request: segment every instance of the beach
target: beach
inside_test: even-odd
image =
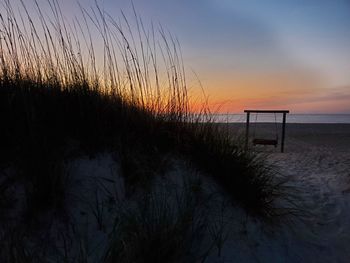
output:
[[[283,154],[276,153],[271,156],[276,163],[281,172],[286,173],[300,193],[301,202],[306,210],[310,212],[310,215],[306,217],[306,226],[305,230],[311,234],[305,237],[310,245],[304,248],[305,256],[311,262],[347,262],[350,257],[350,250],[348,249],[350,244],[350,124],[291,124],[287,126],[286,148],[286,152]],[[310,246],[312,249],[306,249]],[[309,253],[313,250],[315,253]]]
[[[300,211],[300,215],[294,218],[291,225],[286,224],[281,229],[276,228],[274,235],[268,237],[264,234],[259,235],[255,230],[256,226],[253,222],[247,229],[249,244],[251,253],[241,254],[241,262],[348,262],[350,254],[350,124],[287,124],[286,130],[285,153],[280,153],[278,147],[268,146],[259,146],[251,148],[268,154],[267,157],[269,162],[274,165],[277,171],[287,177],[289,190],[297,197],[297,206]],[[232,131],[244,133],[244,124],[229,124]],[[275,126],[272,124],[261,124],[260,128],[270,130]],[[243,250],[240,243],[239,248]]]

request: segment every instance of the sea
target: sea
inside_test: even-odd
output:
[[[286,114],[286,123],[311,123],[315,124],[317,123],[334,124],[338,123],[345,124],[350,124],[350,114]],[[251,112],[250,117],[250,122],[254,123],[255,122],[271,123],[278,122],[282,122],[282,114],[260,113],[256,114]],[[246,114],[212,114],[212,117],[215,122],[234,123],[241,123],[246,122]]]

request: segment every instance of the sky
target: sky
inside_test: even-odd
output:
[[[161,24],[180,40],[187,76],[187,83],[190,89],[198,84],[199,79],[209,100],[211,108],[223,112],[241,112],[245,109],[288,109],[295,113],[350,113],[350,0],[176,0],[133,0],[136,9],[143,19]],[[131,11],[131,0],[96,0],[112,16],[120,16],[120,10]],[[72,0],[60,0],[65,16],[74,15],[78,12],[77,5]],[[94,0],[79,0],[83,7],[94,6]]]

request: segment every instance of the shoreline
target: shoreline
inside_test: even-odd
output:
[[[332,124],[324,123],[320,124],[308,123],[286,123],[285,146],[285,152],[298,152],[311,150],[313,148],[323,148],[334,151],[350,153],[350,124]],[[255,123],[250,125],[250,137],[269,137],[267,138],[276,137],[276,127],[274,123]],[[228,128],[235,136],[245,138],[245,123],[220,123],[224,128]],[[279,147],[275,148],[271,146],[258,146],[260,149],[275,152],[279,152]],[[278,138],[281,138],[281,130],[282,124],[277,125]]]

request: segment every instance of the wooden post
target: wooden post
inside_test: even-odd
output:
[[[246,132],[245,145],[245,149],[248,150],[249,134],[249,128],[250,116],[250,112],[247,112],[246,127]]]
[[[286,117],[286,113],[283,113],[283,118],[282,133],[282,137],[281,146],[281,150],[282,154],[284,152],[284,148],[285,134]]]

